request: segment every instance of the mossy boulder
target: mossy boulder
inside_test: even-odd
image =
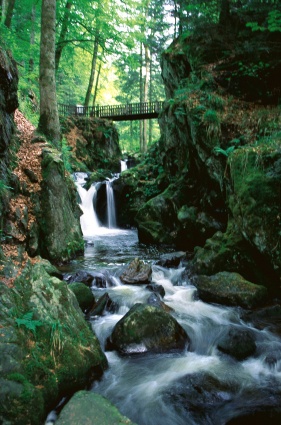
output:
[[[77,300],[80,307],[83,312],[88,309],[92,307],[95,302],[95,298],[90,288],[84,284],[80,282],[74,282],[68,285],[68,286],[71,291],[75,294]]]
[[[92,425],[93,423],[96,425],[134,425],[133,422],[121,414],[115,406],[110,403],[107,399],[96,393],[87,391],[78,391],[71,399],[62,410],[56,423],[58,425],[76,425],[80,423],[84,425]]]
[[[116,350],[122,354],[132,354],[152,352],[168,352],[182,350],[189,344],[189,338],[186,332],[172,316],[160,308],[139,303],[134,305],[124,317],[116,324],[108,341],[108,348]]]
[[[49,267],[46,261],[41,262],[38,258],[34,265],[28,263],[20,276],[16,279],[14,287],[8,288],[4,283],[0,283],[0,302],[1,306],[0,315],[1,338],[0,351],[1,359],[0,382],[0,423],[15,423],[22,425],[42,423],[48,411],[55,406],[62,397],[86,386],[93,379],[100,376],[107,365],[107,360],[100,347],[98,340],[88,326],[75,297],[66,284],[55,277],[51,277],[46,271]]]
[[[264,286],[254,284],[246,280],[238,273],[221,272],[211,276],[200,275],[196,277],[194,283],[198,291],[198,295],[203,301],[235,306],[240,306],[248,309],[252,309],[265,304],[267,301],[268,292]]]
[[[39,252],[46,258],[55,262],[65,261],[71,258],[84,249],[84,243],[80,226],[79,218],[81,214],[77,204],[76,191],[74,183],[70,178],[65,176],[65,171],[63,162],[60,153],[53,149],[44,149],[42,161],[42,174],[43,180],[41,184],[40,201],[36,214],[39,225]]]

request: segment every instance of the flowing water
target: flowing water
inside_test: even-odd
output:
[[[186,331],[191,340],[189,350],[171,354],[140,354],[128,357],[119,355],[114,351],[105,353],[110,364],[101,381],[93,383],[92,390],[103,395],[116,405],[122,413],[139,425],[171,425],[242,424],[247,423],[264,424],[269,419],[271,424],[280,423],[281,389],[281,339],[267,328],[257,329],[241,320],[243,309],[220,306],[205,303],[198,299],[196,289],[186,277],[185,268],[180,266],[176,269],[166,269],[154,264],[161,254],[157,248],[144,246],[138,243],[136,231],[104,228],[96,227],[96,219],[92,216],[93,228],[89,223],[86,227],[85,239],[86,243],[85,255],[70,264],[68,270],[107,271],[112,277],[110,287],[103,289],[92,287],[94,293],[97,298],[107,292],[119,307],[116,313],[91,318],[91,325],[104,350],[106,340],[115,325],[136,302],[145,303],[151,293],[143,285],[135,286],[122,284],[119,278],[125,265],[137,256],[153,265],[152,281],[163,286],[165,290],[164,302],[174,310],[173,315]],[[254,336],[257,348],[255,354],[242,361],[238,361],[218,350],[217,343],[230,328],[243,329],[250,329]],[[241,415],[247,416],[246,422],[234,420]],[[88,210],[89,206],[83,210],[88,218]]]

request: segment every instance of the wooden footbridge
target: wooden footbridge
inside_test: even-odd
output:
[[[134,103],[122,105],[95,106],[90,107],[86,107],[82,105],[72,105],[60,104],[58,105],[59,115],[64,116],[73,116],[96,117],[107,119],[114,121],[127,121],[148,119],[157,118],[163,107],[163,101],[156,101],[154,102]]]

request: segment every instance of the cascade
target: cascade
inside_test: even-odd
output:
[[[96,210],[97,192],[102,182],[94,183],[87,191],[84,187],[88,177],[88,173],[77,172],[73,175],[75,183],[80,199],[79,205],[83,213],[83,214],[80,218],[81,229],[84,237],[88,237],[103,233],[110,229],[115,229],[117,226],[116,221],[116,217],[114,195],[112,184],[113,181],[119,177],[119,174],[105,181],[106,186],[107,212],[107,228],[103,228],[97,216]]]
[[[112,178],[106,181],[106,185],[107,205],[107,213],[108,227],[109,229],[116,228],[116,216],[115,207],[114,194],[113,190],[112,183],[117,177]]]
[[[84,236],[92,236],[97,233],[99,228],[100,228],[100,224],[95,211],[94,206],[96,200],[97,190],[99,183],[92,185],[88,191],[84,187],[86,180],[88,176],[87,173],[75,173],[74,176],[75,183],[80,197],[81,203],[79,204],[83,214],[80,218],[81,229]]]
[[[121,172],[122,172],[128,169],[127,164],[127,160],[122,160],[120,161],[121,167]]]

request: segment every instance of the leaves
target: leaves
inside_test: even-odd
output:
[[[35,334],[34,335],[36,334],[36,328],[42,326],[43,324],[44,323],[39,320],[33,320],[33,314],[35,314],[31,311],[25,314],[20,318],[16,318],[15,321],[19,327],[22,326],[31,331]]]

